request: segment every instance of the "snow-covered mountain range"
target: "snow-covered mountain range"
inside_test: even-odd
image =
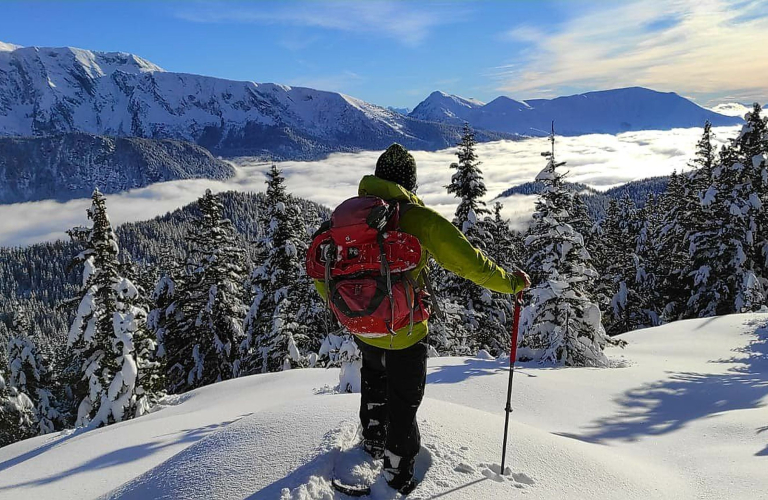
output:
[[[414,109],[408,116],[419,119],[457,125],[468,121],[474,128],[527,135],[545,135],[549,133],[551,122],[555,121],[556,133],[563,135],[579,135],[593,133],[616,133],[639,130],[665,130],[675,128],[702,127],[706,119],[716,126],[734,125],[742,121],[740,117],[726,116],[701,107],[674,93],[663,93],[640,87],[601,91],[549,99],[538,99],[519,101],[501,96],[486,104],[482,102],[436,91]]]
[[[46,199],[67,200],[89,196],[96,186],[104,193],[113,193],[170,180],[197,178],[226,179],[234,175],[234,168],[229,164],[215,158],[204,148],[187,142],[133,138],[114,138],[77,133],[39,137],[0,137],[0,203],[12,203]]]
[[[433,150],[451,146],[460,138],[460,128],[440,123],[425,122],[342,94],[276,84],[234,81],[204,76],[169,72],[150,62],[132,54],[97,52],[72,48],[23,47],[0,44],[0,135],[26,136],[79,131],[98,135],[177,139],[194,142],[216,152],[270,156],[277,159],[317,157],[328,152],[383,148],[396,141],[410,148]],[[482,133],[479,140],[510,138],[506,134]]]

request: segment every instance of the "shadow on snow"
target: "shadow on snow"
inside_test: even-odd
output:
[[[320,480],[330,483],[333,477],[333,471],[338,449],[332,449],[320,453],[308,462],[294,470],[284,477],[261,489],[244,500],[270,500],[278,498],[295,499],[309,498],[305,490],[310,491],[317,488]],[[416,458],[415,469],[415,477],[421,482],[433,463],[432,454],[423,446]],[[383,479],[381,476],[371,487],[372,492],[371,496],[379,500],[394,500],[398,498],[402,498],[400,494],[383,483]],[[349,496],[334,492],[334,498],[345,499]],[[326,439],[333,434],[329,433]]]
[[[761,326],[754,332],[755,338],[746,346],[735,350],[742,355],[714,362],[735,364],[725,374],[707,374],[687,372],[670,373],[669,379],[654,382],[625,392],[616,402],[622,407],[615,415],[597,420],[590,425],[585,434],[555,433],[559,435],[588,442],[604,444],[608,440],[637,441],[643,437],[667,434],[678,430],[695,420],[714,417],[729,411],[759,408],[765,406],[764,400],[768,394],[768,326]],[[767,447],[755,456],[768,456]],[[757,434],[768,430],[765,426]]]
[[[464,360],[462,364],[456,365],[445,365],[437,367],[428,374],[427,379],[427,384],[450,384],[463,382],[474,377],[507,373],[509,369],[509,363],[506,358],[498,360],[489,360],[470,358]],[[546,369],[556,369],[561,367],[544,365],[532,363],[524,363],[516,362],[515,373],[521,376],[536,377],[536,375],[522,371],[527,368]]]
[[[155,441],[138,445],[130,446],[111,451],[81,464],[76,467],[70,468],[50,476],[0,487],[0,491],[29,486],[36,486],[50,484],[80,473],[96,471],[118,466],[147,457],[158,451],[171,446],[186,443],[193,444],[215,431],[225,427],[238,419],[185,430],[168,435],[180,434],[180,438],[169,441]],[[7,469],[41,454],[76,436],[84,434],[85,430],[79,430],[64,436],[25,454],[0,464],[0,471]]]

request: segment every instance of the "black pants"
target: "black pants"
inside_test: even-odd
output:
[[[416,414],[423,397],[426,379],[427,347],[424,341],[402,350],[387,350],[371,346],[355,339],[362,354],[362,364],[361,375],[362,381],[360,415],[364,438],[384,442],[386,450],[400,457],[408,459],[413,458],[418,454],[420,447],[420,434],[416,418]]]

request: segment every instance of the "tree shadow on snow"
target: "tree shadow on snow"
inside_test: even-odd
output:
[[[608,440],[636,441],[646,436],[662,435],[679,430],[695,420],[714,417],[729,411],[764,407],[763,399],[768,395],[768,328],[762,327],[755,332],[757,338],[747,346],[736,350],[743,355],[719,361],[736,365],[723,374],[708,374],[685,372],[671,373],[668,379],[644,385],[626,392],[617,401],[622,407],[617,414],[592,422],[585,434],[555,433],[559,435],[588,442],[605,444]],[[758,456],[768,456],[767,448],[758,454]]]
[[[450,384],[462,382],[474,377],[492,375],[509,372],[509,365],[507,359],[497,360],[489,360],[469,358],[459,365],[445,365],[437,367],[427,375],[427,383],[432,384]],[[518,362],[515,370],[516,374],[531,377],[537,376],[523,371],[527,367]],[[536,368],[549,368],[545,366],[537,365]]]
[[[50,441],[43,445],[18,456],[0,463],[0,472],[15,466],[33,458],[58,446],[69,440],[95,429],[85,427],[67,430],[61,432],[57,435],[53,434],[49,434]],[[176,406],[189,399],[190,395],[188,393],[179,395],[169,395],[163,398],[160,403],[151,413],[158,411],[164,407]]]
[[[502,361],[496,360],[491,360],[471,359],[465,359],[463,363],[459,365],[444,365],[438,367],[427,376],[427,383],[434,384],[450,384],[462,382],[470,378],[480,376],[497,374],[508,370],[508,365]]]
[[[766,448],[756,453],[755,456],[768,456],[768,446],[766,446]],[[768,426],[766,426],[759,429],[758,428],[757,434],[759,434],[763,432],[768,431]]]
[[[50,484],[83,472],[89,472],[106,469],[144,458],[156,452],[168,447],[186,443],[192,444],[202,439],[213,432],[234,422],[240,418],[194,429],[190,429],[167,435],[179,434],[180,438],[169,441],[157,441],[121,448],[91,459],[77,466],[47,477],[18,483],[0,487],[0,491],[29,486],[36,486]],[[82,435],[84,431],[77,431],[60,439],[0,464],[0,471],[18,464],[36,456],[48,450],[77,435]]]

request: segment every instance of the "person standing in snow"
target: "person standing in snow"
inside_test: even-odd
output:
[[[421,445],[416,415],[424,394],[427,362],[427,320],[399,329],[390,336],[374,338],[356,334],[355,340],[362,354],[360,419],[363,431],[363,448],[375,459],[384,459],[384,474],[390,486],[403,493],[411,491],[415,485],[414,464]],[[410,272],[410,277],[423,288],[425,272],[429,256],[446,269],[483,287],[500,293],[513,294],[530,287],[529,277],[523,272],[508,273],[471,245],[463,233],[448,220],[435,211],[425,206],[415,193],[417,185],[416,163],[411,154],[399,144],[393,144],[378,158],[374,175],[364,176],[359,185],[359,196],[374,196],[400,205],[399,230],[416,237],[421,244],[422,253],[418,266]],[[316,285],[321,295],[326,296],[326,288],[323,280],[317,280]]]

